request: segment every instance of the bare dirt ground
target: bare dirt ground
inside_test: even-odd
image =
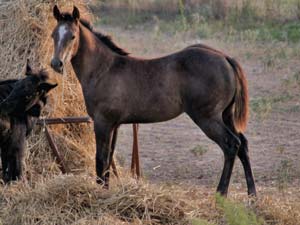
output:
[[[264,98],[268,99],[262,106],[263,113],[252,110],[246,135],[248,137],[251,161],[258,186],[272,186],[277,187],[281,185],[293,186],[300,185],[300,167],[299,163],[300,155],[300,112],[299,108],[300,100],[298,94],[292,93],[292,97],[285,99],[285,93],[293,88],[283,85],[283,80],[300,71],[300,65],[295,61],[282,61],[275,59],[266,65],[272,57],[271,53],[278,50],[271,47],[240,43],[228,43],[216,39],[212,40],[203,40],[195,39],[188,35],[168,35],[160,34],[156,35],[146,32],[142,28],[128,30],[116,27],[98,26],[99,30],[112,35],[118,44],[136,56],[155,57],[167,54],[183,48],[188,45],[201,42],[222,50],[240,61],[247,75],[251,100],[255,103],[256,99]],[[219,180],[223,165],[223,153],[217,145],[206,137],[202,131],[185,114],[177,118],[167,122],[152,124],[141,124],[139,131],[140,159],[144,176],[148,179],[155,182],[180,183],[190,183],[215,187]],[[119,162],[129,168],[131,156],[132,138],[132,127],[128,125],[123,125],[120,130],[116,154]],[[237,159],[232,178],[232,182],[239,186],[245,187],[244,173],[241,164]],[[275,103],[269,101],[274,98],[280,99]]]

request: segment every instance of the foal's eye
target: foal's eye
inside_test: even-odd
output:
[[[71,39],[74,40],[75,39],[75,35],[72,35]]]

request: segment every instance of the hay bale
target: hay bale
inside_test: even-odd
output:
[[[6,207],[0,210],[3,220],[3,224],[17,225],[21,224],[25,225],[30,224],[125,224],[187,224],[186,216],[184,212],[187,208],[188,204],[179,198],[175,198],[170,191],[156,186],[152,186],[146,183],[142,183],[138,184],[132,179],[123,180],[123,185],[115,185],[109,190],[102,189],[91,177],[76,175],[57,176],[53,179],[45,180],[39,183],[33,188],[25,184],[18,184],[3,193],[5,197],[4,200]]]
[[[28,59],[33,66],[47,68],[51,76],[59,82],[59,87],[54,91],[44,113],[44,117],[80,116],[87,115],[80,85],[70,65],[66,66],[66,71],[63,76],[55,74],[49,66],[53,51],[53,45],[51,37],[51,33],[56,23],[52,15],[52,8],[56,4],[64,10],[72,10],[74,3],[79,8],[83,17],[88,18],[90,17],[84,1],[76,1],[52,0],[48,1],[30,0],[16,0],[14,1],[2,2],[0,5],[0,70],[0,79],[17,78],[21,78],[25,70],[26,60]],[[77,125],[54,126],[51,127],[56,143],[64,155],[67,166],[71,168],[72,172],[76,172],[89,169],[92,174],[94,170],[94,160],[92,160],[95,150],[93,128],[89,125],[83,124]],[[44,135],[43,129],[37,129],[28,141],[28,150],[25,157],[26,165],[25,174],[29,180],[36,179],[39,177],[47,175],[51,176],[60,172],[54,160]]]

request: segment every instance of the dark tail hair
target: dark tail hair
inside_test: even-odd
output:
[[[249,113],[249,104],[248,87],[246,77],[244,72],[242,68],[238,62],[234,59],[227,56],[226,57],[226,58],[229,63],[232,67],[235,73],[237,82],[237,87],[234,99],[234,114],[233,116],[235,129],[239,132],[244,132],[246,129]]]

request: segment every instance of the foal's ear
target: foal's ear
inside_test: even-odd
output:
[[[74,6],[72,15],[73,17],[73,19],[78,20],[80,19],[80,14],[79,9],[75,6]]]
[[[52,89],[56,87],[58,84],[43,83],[42,82],[39,86],[39,90],[42,91],[48,92]]]
[[[61,14],[59,9],[57,5],[55,5],[53,9],[53,15],[58,22],[61,18]]]
[[[33,71],[29,64],[29,60],[27,58],[26,69],[25,75],[28,76],[33,74]]]

